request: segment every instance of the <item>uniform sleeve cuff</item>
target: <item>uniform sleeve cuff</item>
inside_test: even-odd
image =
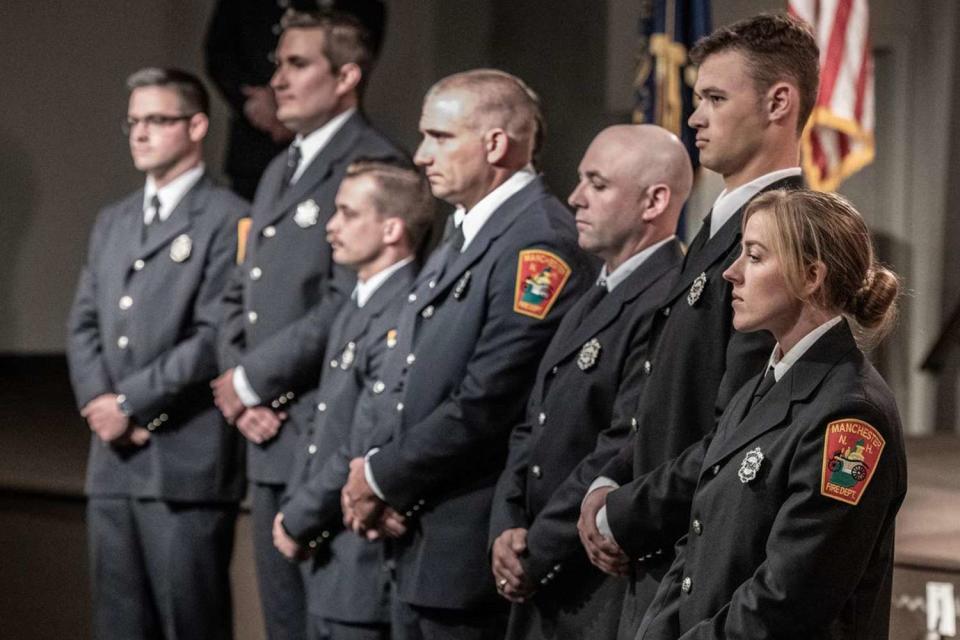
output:
[[[232,381],[234,389],[243,404],[247,407],[252,407],[262,404],[260,396],[253,390],[245,373],[244,367],[241,365],[234,368]]]

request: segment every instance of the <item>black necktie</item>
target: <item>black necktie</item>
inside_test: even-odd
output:
[[[587,317],[598,305],[604,298],[608,292],[606,280],[601,279],[588,291],[583,294],[580,302],[581,306],[580,321]]]
[[[450,235],[447,240],[449,247],[444,266],[444,273],[454,263],[461,254],[461,251],[465,241],[462,225],[456,226],[454,231]]]
[[[285,189],[290,185],[291,181],[299,166],[302,156],[299,143],[294,142],[288,149],[288,154],[284,174],[282,186]]]
[[[151,199],[149,205],[149,210],[151,213],[148,217],[147,225],[161,222],[160,216],[161,202],[157,194],[154,194]]]

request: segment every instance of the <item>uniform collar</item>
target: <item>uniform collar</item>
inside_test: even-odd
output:
[[[454,213],[454,224],[462,229],[464,237],[461,253],[465,251],[471,242],[490,218],[503,203],[536,179],[537,175],[532,166],[528,165],[515,173],[502,184],[486,195],[471,209],[467,211],[462,207],[457,207]]]
[[[811,331],[798,341],[786,354],[778,358],[780,348],[779,344],[775,345],[769,361],[769,367],[773,367],[775,380],[779,381],[787,372],[807,351],[813,345],[834,326],[841,321],[842,316],[835,316]]]
[[[352,115],[356,112],[356,108],[350,108],[334,117],[322,126],[305,136],[298,133],[294,141],[293,145],[299,145],[301,157],[298,167],[292,176],[291,183],[295,183],[314,159],[318,155]]]
[[[387,267],[364,281],[358,279],[352,297],[358,307],[362,308],[376,292],[394,273],[413,261],[413,256],[409,256]]]
[[[712,209],[710,233],[711,238],[722,228],[727,221],[751,199],[766,187],[781,179],[794,176],[800,176],[802,172],[799,166],[767,173],[729,192],[725,189],[717,198]]]
[[[616,268],[612,273],[608,273],[606,264],[604,264],[597,280],[597,285],[604,285],[607,289],[608,293],[613,291],[619,284],[625,280],[651,256],[662,246],[674,240],[677,236],[671,236],[650,246],[633,255]]]
[[[159,218],[161,222],[165,222],[189,190],[198,183],[205,171],[205,166],[202,162],[186,171],[164,186],[158,189],[153,176],[147,176],[144,190],[143,211],[145,224],[152,223],[153,210],[150,203],[155,194],[160,200]]]

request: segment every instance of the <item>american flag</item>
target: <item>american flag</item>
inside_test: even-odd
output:
[[[834,191],[843,180],[873,161],[875,152],[874,133],[874,69],[869,33],[869,10],[867,0],[788,0],[788,12],[812,25],[820,50],[821,77],[818,98],[801,140],[805,177],[812,188],[824,191]]]

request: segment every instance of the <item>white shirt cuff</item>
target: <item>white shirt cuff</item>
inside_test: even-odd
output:
[[[243,365],[235,367],[232,380],[234,389],[243,404],[247,407],[252,407],[260,405],[262,401],[258,394],[253,389],[245,373]]]
[[[378,452],[379,448],[372,449],[364,456],[365,460],[364,472],[366,481],[376,496],[382,501],[386,502],[384,495],[377,484],[373,474],[371,466],[369,461],[370,457]]]
[[[610,540],[614,540],[612,532],[609,525],[607,517],[606,506],[604,506],[596,513],[596,525],[599,532]],[[594,491],[601,488],[608,487],[615,489],[619,488],[619,484],[610,478],[604,476],[600,476],[593,481],[588,489],[586,496]]]

